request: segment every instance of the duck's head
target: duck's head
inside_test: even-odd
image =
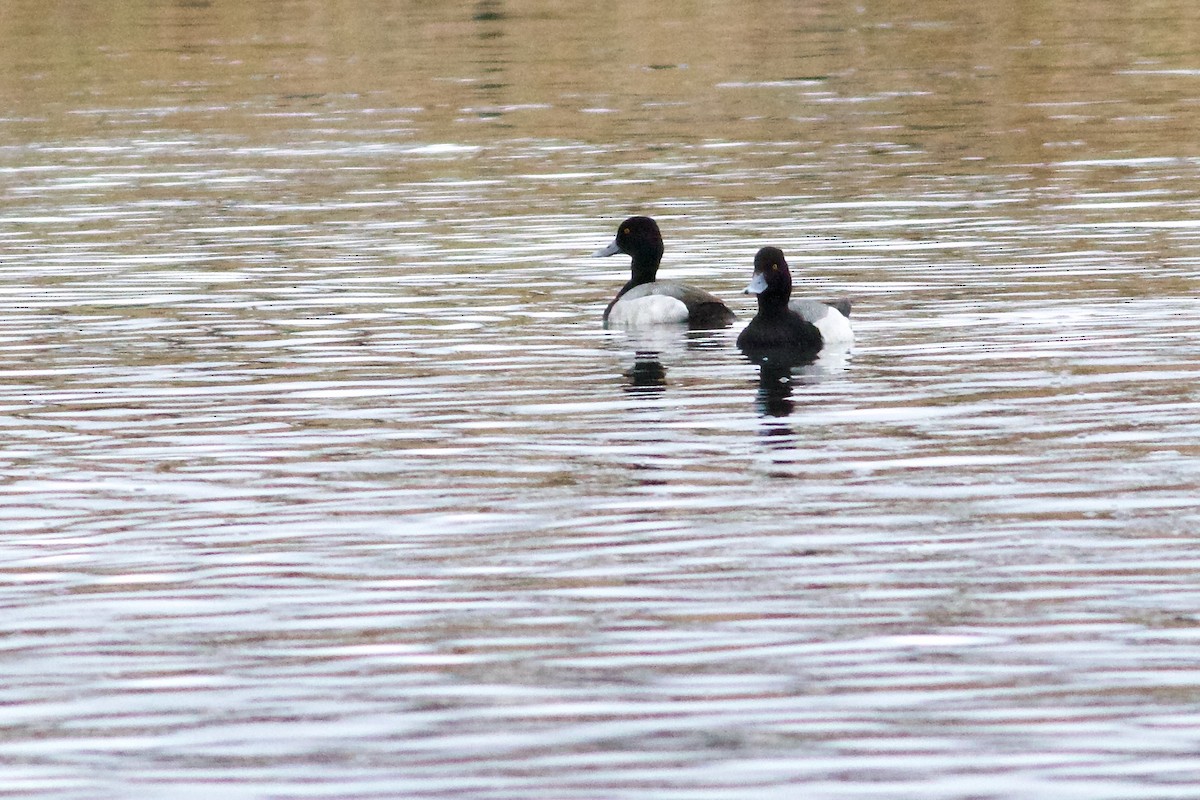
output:
[[[610,256],[619,253],[632,256],[635,272],[639,268],[656,270],[663,254],[664,248],[660,231],[657,224],[652,218],[644,216],[635,216],[627,219],[618,227],[617,235],[609,245],[592,254],[596,257]]]
[[[769,246],[761,248],[755,256],[753,277],[743,293],[758,295],[760,300],[781,298],[785,304],[790,296],[792,288],[792,280],[786,260],[782,251],[776,247]]]

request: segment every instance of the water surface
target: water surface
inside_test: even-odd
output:
[[[0,193],[0,466],[2,794],[65,799],[143,796],[593,798],[860,797],[896,798],[1191,797],[1200,778],[1200,634],[1196,284],[1200,263],[1199,12],[1184,2],[1066,3],[964,8],[958,3],[655,5],[253,3],[237,5],[143,1],[101,10],[16,3],[0,24]],[[705,285],[748,319],[754,307],[741,293],[758,246],[783,247],[805,295],[854,297],[857,344],[789,374],[764,374],[735,350],[736,332],[604,331],[598,318],[625,277],[620,259],[588,259],[630,213],[655,215],[668,239],[663,274]]]

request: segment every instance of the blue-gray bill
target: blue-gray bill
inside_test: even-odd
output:
[[[604,257],[613,255],[621,252],[620,247],[615,239],[609,245],[596,251],[592,255],[592,257]]]
[[[767,282],[765,276],[761,273],[755,273],[751,281],[746,287],[743,292],[745,294],[759,294],[767,289]]]

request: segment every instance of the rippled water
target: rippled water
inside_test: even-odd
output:
[[[145,0],[98,20],[18,3],[1,32],[0,81],[11,101],[0,123],[0,431],[0,635],[0,795],[18,797],[545,797],[1189,798],[1200,783],[1200,469],[1196,286],[1200,263],[1200,152],[1194,144],[1198,12],[1184,3],[1062,3],[1021,17],[939,2],[845,9],[835,4],[591,9],[488,2],[471,5],[173,4]],[[805,295],[854,297],[857,343],[791,375],[762,374],[733,347],[736,332],[604,331],[598,318],[625,277],[619,259],[588,259],[628,213],[654,214],[668,239],[663,273],[705,285],[749,319],[752,299],[740,295],[759,245],[783,247]]]

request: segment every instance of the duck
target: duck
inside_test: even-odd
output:
[[[621,223],[611,244],[593,253],[593,257],[606,257],[621,253],[631,257],[631,277],[605,309],[602,320],[607,327],[641,327],[662,324],[687,324],[690,329],[712,329],[728,327],[736,317],[723,301],[707,291],[672,281],[660,281],[655,278],[664,252],[663,238],[655,220],[647,216],[633,216]]]
[[[822,301],[807,299],[791,300],[792,278],[785,256],[779,247],[768,246],[760,249],[755,255],[753,278],[743,293],[757,295],[758,312],[738,337],[737,346],[746,353],[766,353],[770,351],[787,351],[793,354],[810,354],[815,357],[823,347],[834,344],[847,345],[853,343],[853,329],[849,320],[851,305],[850,300]]]

